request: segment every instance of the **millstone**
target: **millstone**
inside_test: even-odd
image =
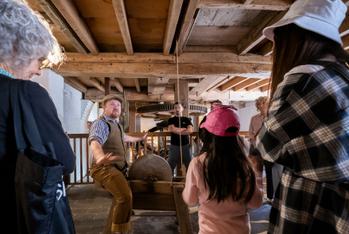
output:
[[[129,169],[129,179],[134,180],[159,181],[172,181],[172,175],[171,168],[167,161],[163,158],[157,155],[153,154],[147,154],[145,155],[140,157],[133,163]]]

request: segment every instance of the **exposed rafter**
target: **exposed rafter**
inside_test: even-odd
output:
[[[85,93],[87,90],[86,86],[82,83],[80,82],[78,78],[66,77],[64,78],[64,82],[76,89],[80,91],[81,92]]]
[[[282,12],[273,12],[268,15],[259,25],[250,32],[249,31],[248,36],[247,38],[243,38],[238,45],[237,50],[238,54],[243,55],[247,53],[257,45],[265,39],[265,37],[263,34],[263,29],[268,26],[272,24],[282,18],[282,16],[286,13]]]
[[[173,39],[175,34],[176,28],[179,18],[183,2],[183,0],[170,0],[167,23],[166,30],[164,38],[163,47],[163,52],[166,56],[170,53],[171,45],[172,47]]]
[[[125,46],[128,54],[133,54],[133,49],[132,42],[129,29],[126,11],[125,9],[124,0],[112,0],[114,11],[117,18],[118,23]]]
[[[121,83],[118,78],[115,78],[111,80],[111,85],[115,87],[118,91],[122,93],[124,90],[124,89]]]
[[[240,1],[242,0],[201,0],[199,6],[199,8],[235,8],[240,9],[259,10],[280,11],[286,11],[290,6],[292,1],[282,0],[259,0],[251,1],[247,2],[250,4],[245,4]]]
[[[90,32],[85,23],[79,15],[78,11],[75,6],[71,0],[51,0],[51,1],[71,27],[77,35],[79,38],[89,50],[90,52],[94,53],[98,53],[99,51],[93,38]]]
[[[193,26],[195,23],[195,19],[198,6],[199,0],[189,0],[188,6],[185,14],[183,23],[179,34],[178,41],[178,45],[175,45],[179,47],[176,49],[180,55],[183,51],[183,49],[185,46],[192,30]]]
[[[141,92],[141,89],[139,79],[135,78],[137,79],[134,79],[135,83],[135,85],[137,92]]]
[[[256,83],[250,85],[244,88],[248,91],[252,91],[256,89],[258,89],[266,85],[267,84],[269,84],[270,80],[271,79],[262,79],[260,80]]]
[[[202,94],[208,90],[221,82],[226,79],[227,79],[227,76],[209,76],[201,80],[201,81],[198,85],[189,91],[189,95],[201,96]]]
[[[240,91],[246,89],[246,87],[247,87],[254,84],[259,82],[260,80],[261,79],[253,78],[246,78],[245,81],[242,82],[232,88],[234,92],[235,91]]]
[[[89,82],[92,84],[93,84],[94,87],[103,92],[105,92],[105,88],[101,85],[100,81],[94,78],[89,78]]]
[[[261,91],[264,92],[268,90],[269,90],[269,84],[268,84],[266,85],[265,85],[261,87],[260,88]]]
[[[51,1],[47,0],[38,0],[40,6],[55,25],[57,25],[60,29],[66,36],[71,42],[76,50],[81,53],[87,53],[88,49],[82,44],[80,40],[75,33],[71,28],[66,22],[64,18],[62,16],[53,5]]]
[[[223,92],[234,87],[235,86],[245,81],[246,79],[246,77],[237,76],[235,77],[234,78],[230,80],[218,87],[219,90]]]

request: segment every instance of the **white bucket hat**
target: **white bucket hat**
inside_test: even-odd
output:
[[[284,26],[293,23],[302,28],[319,34],[323,36],[333,40],[342,45],[342,42],[339,31],[339,27],[343,21],[346,15],[347,7],[341,0],[298,0],[292,4],[289,10],[280,21],[264,29],[263,33],[269,40],[273,41],[274,37],[274,29],[278,27]]]

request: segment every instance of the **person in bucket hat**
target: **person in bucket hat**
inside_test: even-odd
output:
[[[186,177],[185,187],[182,195],[185,202],[189,205],[195,205],[199,204],[199,234],[214,233],[226,234],[237,233],[250,233],[250,229],[249,218],[247,212],[247,208],[258,208],[262,203],[262,199],[263,195],[261,177],[254,172],[252,165],[244,152],[238,135],[240,127],[240,122],[236,111],[229,106],[221,106],[213,109],[207,116],[205,122],[199,126],[204,132],[202,140],[206,151],[191,160]]]
[[[278,163],[284,166],[281,181],[277,188],[270,216],[269,233],[349,233],[349,130],[348,126],[349,118],[349,73],[346,65],[349,60],[349,56],[342,47],[339,28],[345,17],[347,8],[341,0],[297,0],[290,8],[283,18],[278,22],[264,29],[264,35],[274,42],[271,93],[271,99],[267,116],[257,137],[257,147],[265,160],[274,163]]]

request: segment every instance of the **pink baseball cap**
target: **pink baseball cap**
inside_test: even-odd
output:
[[[212,110],[206,117],[206,121],[201,124],[199,128],[204,128],[209,132],[217,136],[234,136],[238,135],[240,127],[240,123],[238,114],[237,114],[236,110],[235,110],[229,106],[226,106],[222,105]]]

